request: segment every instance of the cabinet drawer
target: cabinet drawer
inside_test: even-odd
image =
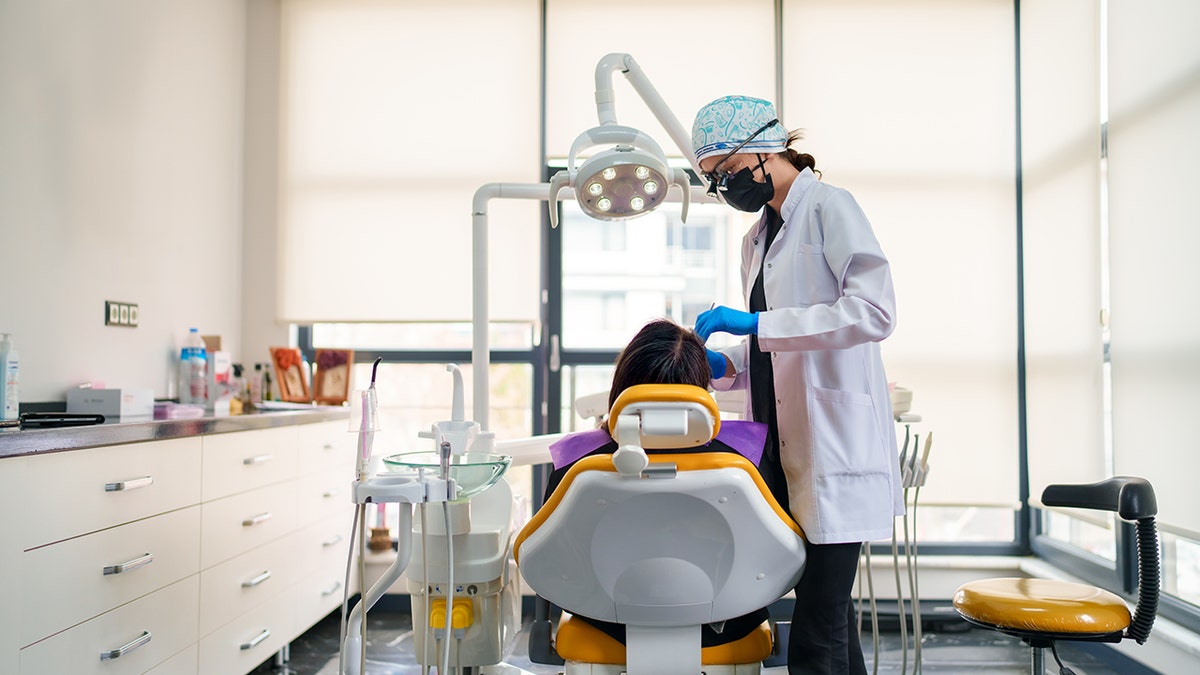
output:
[[[353,513],[345,517],[339,516],[330,517],[308,526],[297,532],[295,539],[296,557],[301,564],[301,572],[306,575],[319,569],[328,569],[339,570],[344,575],[350,543]]]
[[[27,675],[45,675],[51,673],[69,673],[73,675],[122,675],[145,672],[171,658],[196,641],[198,612],[198,576],[194,575],[172,585],[21,650],[20,657],[20,673]],[[102,661],[102,655],[109,655],[123,646],[126,650],[119,656]]]
[[[198,503],[200,499],[199,473],[201,464],[201,438],[183,438],[170,440],[102,447],[28,457],[26,484],[53,491],[53,498],[44,500],[38,509],[29,511],[30,517],[22,519],[21,538],[23,550]]]
[[[352,490],[353,476],[351,471],[310,473],[297,480],[297,508],[298,524],[303,526],[334,515],[344,515],[348,521],[352,519],[355,505],[352,500]],[[376,507],[371,506],[371,512]]]
[[[296,477],[297,431],[295,425],[273,428],[211,435],[203,437],[202,501],[208,501],[290,479]]]
[[[237,675],[246,673],[269,658],[295,636],[294,602],[286,594],[242,615],[199,641],[199,671],[204,674]]]
[[[342,570],[322,570],[308,575],[293,588],[290,594],[295,601],[297,626],[295,630],[299,633],[306,631],[333,611],[338,609],[345,595],[343,586],[344,578],[344,569]]]
[[[202,637],[249,610],[281,595],[301,578],[301,560],[298,556],[298,533],[274,541],[254,549],[206,570],[201,574],[200,633]]]
[[[296,530],[295,493],[294,484],[289,482],[266,487],[205,503],[201,506],[202,522],[200,566],[203,570]]]
[[[22,618],[20,624],[20,644],[25,645],[197,573],[199,569],[200,509],[198,505],[22,553]]]
[[[341,469],[346,476],[352,480],[355,463],[355,450],[357,435],[349,430],[349,419],[298,426],[299,460],[299,472],[303,474],[313,472]]]
[[[181,652],[148,672],[145,675],[198,675],[198,644],[192,644]]]

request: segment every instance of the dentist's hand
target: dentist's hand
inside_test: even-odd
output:
[[[747,335],[757,333],[758,319],[757,313],[750,313],[732,309],[725,306],[719,306],[701,313],[697,318],[694,330],[701,339],[706,341],[713,332],[723,332],[735,335]]]
[[[710,349],[706,349],[708,362],[712,373],[712,379],[721,379],[726,373],[728,366],[728,362],[724,354]]]

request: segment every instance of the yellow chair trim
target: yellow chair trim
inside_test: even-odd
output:
[[[713,396],[704,389],[694,385],[672,384],[643,384],[629,387],[620,393],[611,407],[607,423],[610,435],[615,434],[617,418],[629,404],[644,402],[690,402],[699,404],[705,407],[713,419],[713,438],[719,433],[720,425],[719,408]]]
[[[652,465],[655,458],[665,458],[668,463],[674,463],[678,471],[710,470],[728,468],[740,469],[750,476],[776,515],[798,535],[805,536],[799,526],[774,498],[754,465],[742,455],[729,452],[702,452],[665,455],[650,453]],[[611,453],[584,457],[573,464],[550,497],[530,519],[518,534],[514,543],[514,556],[519,566],[520,560],[520,548],[524,541],[546,521],[558,506],[576,476],[585,471],[600,471],[615,472]]]
[[[1130,612],[1123,599],[1112,593],[1089,585],[1045,579],[1025,578],[998,578],[970,582],[959,587],[952,601],[956,610],[966,618],[1003,629],[1063,634],[1100,635],[1124,631],[1131,622]]]
[[[581,663],[623,665],[627,662],[625,646],[594,626],[564,612],[556,632],[555,649],[559,656],[566,660]],[[743,638],[726,644],[702,648],[701,653],[702,665],[719,665],[742,664],[761,662],[770,655],[772,648],[772,637],[769,625],[765,622]]]

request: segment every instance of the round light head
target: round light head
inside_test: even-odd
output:
[[[670,184],[669,171],[664,160],[636,147],[618,145],[611,149],[602,151],[590,157],[580,166],[575,183],[577,200],[583,210],[592,217],[603,220],[623,220],[647,213],[657,207],[667,197],[663,186]]]

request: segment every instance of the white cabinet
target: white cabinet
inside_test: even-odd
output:
[[[354,439],[344,420],[293,424],[0,458],[0,512],[8,514],[0,541],[0,568],[18,573],[0,575],[0,673],[129,673],[235,675],[249,671],[340,605],[353,511],[349,496],[354,467]]]

